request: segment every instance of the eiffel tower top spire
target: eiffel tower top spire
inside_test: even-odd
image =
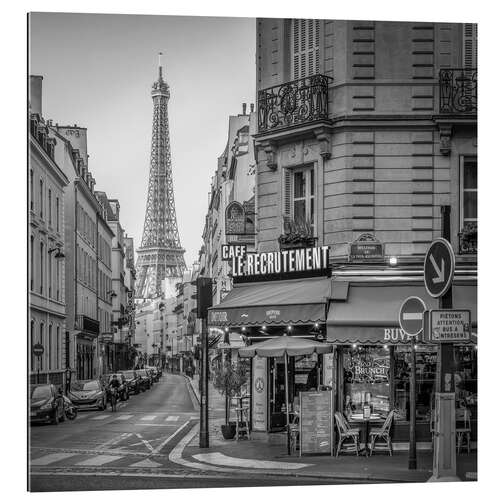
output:
[[[138,271],[137,290],[136,297],[141,298],[150,298],[162,295],[162,282],[167,278],[174,280],[181,278],[186,268],[184,257],[184,250],[181,246],[178,232],[174,196],[170,147],[168,112],[168,103],[170,96],[169,86],[163,78],[161,60],[162,53],[158,53],[158,79],[153,83],[151,93],[153,101],[153,119],[150,169],[146,210],[141,247],[137,250],[138,258],[136,267]]]

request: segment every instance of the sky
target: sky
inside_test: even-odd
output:
[[[181,243],[186,250],[185,258],[188,267],[198,258],[211,179],[227,141],[228,117],[242,112],[242,102],[255,103],[255,18],[228,18],[84,14],[34,13],[30,22],[30,50],[29,73],[43,75],[43,117],[61,125],[77,125],[88,128],[89,169],[96,180],[96,190],[104,190],[110,198],[118,198],[121,209],[120,217],[123,228],[139,248],[144,220],[149,170],[152,123],[151,86],[158,74],[158,52],[162,52],[163,75],[170,87],[169,116],[171,150],[176,209]]]

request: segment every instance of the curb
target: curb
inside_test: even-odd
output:
[[[200,399],[198,391],[197,391],[193,385],[193,379],[192,379],[183,373],[182,375],[186,380],[188,383],[187,385],[191,394],[193,395],[196,400],[198,405],[200,405]]]

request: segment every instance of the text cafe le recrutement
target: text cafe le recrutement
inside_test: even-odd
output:
[[[222,245],[222,260],[230,261],[233,275],[234,277],[286,273],[306,271],[314,271],[326,269],[329,263],[329,246],[290,249],[272,252],[253,253],[247,252],[246,245]]]

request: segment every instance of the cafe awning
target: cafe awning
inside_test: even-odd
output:
[[[270,325],[307,324],[326,321],[326,308],[331,286],[330,278],[322,277],[297,280],[289,280],[236,284],[226,297],[222,303],[209,309],[208,316],[208,325],[226,327]]]
[[[345,281],[336,283],[334,280],[332,287],[332,296],[336,299],[330,302],[327,320],[327,341],[339,344],[374,344],[387,343],[392,344],[409,342],[410,338],[400,329],[398,318],[400,306],[406,297],[415,296],[420,297],[429,309],[439,309],[439,301],[430,297],[427,293],[423,285],[391,283],[349,283],[347,287]],[[477,330],[477,289],[476,285],[453,284],[453,309],[471,309],[472,335],[472,340],[476,342]],[[422,341],[422,333],[417,340]]]

